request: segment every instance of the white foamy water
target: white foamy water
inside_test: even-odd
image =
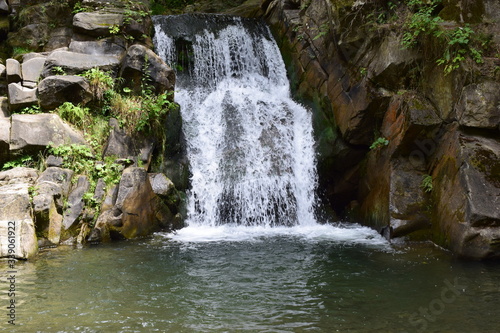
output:
[[[253,239],[276,235],[292,235],[309,239],[326,239],[364,243],[386,243],[374,231],[361,227],[347,228],[317,224],[315,213],[317,177],[311,114],[307,109],[292,100],[284,63],[279,50],[267,27],[258,22],[224,17],[220,29],[216,23],[217,17],[199,16],[181,16],[178,23],[176,17],[157,18],[155,42],[159,54],[174,67],[182,68],[179,64],[187,67],[178,71],[175,100],[180,104],[192,176],[191,181],[192,188],[188,194],[188,226],[172,236],[175,240],[196,242]],[[179,33],[181,29],[193,29],[192,36],[187,32]]]

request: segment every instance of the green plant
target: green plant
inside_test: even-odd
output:
[[[114,89],[115,85],[115,80],[112,76],[111,72],[107,72],[103,71],[98,68],[93,68],[88,70],[81,75],[89,81],[90,89],[93,95],[97,100],[102,101],[106,93]]]
[[[329,28],[327,24],[322,24],[319,29],[319,31],[317,35],[313,38],[313,41],[318,39],[324,36],[328,33]]]
[[[63,167],[75,171],[75,174],[86,174],[88,171],[93,169],[95,157],[89,146],[76,144],[70,144],[68,145],[62,145],[56,146],[50,145],[48,151],[51,154],[62,157],[63,161]]]
[[[118,35],[116,34],[120,33],[120,26],[115,24],[116,25],[111,25],[109,28],[109,33],[112,35]]]
[[[5,162],[2,168],[2,170],[6,170],[18,167],[30,167],[34,162],[32,157],[30,156],[22,156],[12,161]]]
[[[389,140],[385,139],[387,138],[379,137],[373,142],[369,148],[372,150],[385,146],[386,146],[389,144]]]
[[[447,45],[442,57],[435,62],[440,65],[444,65],[444,71],[446,75],[459,68],[461,63],[468,57],[472,58],[478,64],[483,62],[482,55],[482,51],[471,45],[471,41],[474,35],[474,32],[468,24],[467,26],[455,28],[452,32],[447,34],[446,38],[448,41]]]
[[[21,47],[14,47],[12,57],[15,58],[22,55],[33,52],[35,51],[29,48]]]
[[[363,67],[360,67],[360,73],[362,76],[366,76],[368,72],[367,73],[367,68]]]
[[[444,73],[446,75],[459,68],[465,60],[470,59],[479,64],[483,62],[482,55],[482,51],[487,43],[486,41],[481,41],[469,25],[461,26],[451,29],[444,28],[440,25],[444,22],[440,17],[435,14],[437,7],[442,0],[410,0],[406,3],[413,12],[409,17],[403,27],[404,31],[401,45],[405,48],[409,48],[417,46],[424,36],[430,37],[439,45],[438,49],[442,50],[437,58],[436,63],[444,66]]]
[[[85,128],[91,122],[91,118],[89,109],[80,106],[76,106],[70,102],[65,102],[54,111],[63,119],[80,128]]]
[[[64,69],[60,66],[53,66],[51,70],[54,75],[66,75],[66,73]]]
[[[31,105],[33,106],[26,107],[21,109],[18,113],[23,114],[37,114],[42,112],[39,105]]]
[[[424,175],[421,183],[420,186],[424,191],[424,192],[428,193],[432,192],[433,188],[433,179],[431,175],[425,174],[427,175]]]

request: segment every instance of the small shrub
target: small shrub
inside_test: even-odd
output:
[[[106,92],[113,90],[115,86],[115,80],[110,72],[103,71],[98,68],[92,68],[81,75],[88,80],[90,87],[92,93],[97,100],[100,101],[104,100]]]
[[[433,181],[432,176],[427,174],[428,175],[424,175],[420,186],[424,191],[424,192],[428,193],[432,192],[433,188]]]
[[[386,146],[389,144],[389,140],[385,139],[387,138],[379,137],[373,142],[369,148],[372,150],[385,146]]]
[[[6,170],[18,167],[30,167],[32,166],[34,162],[32,157],[30,156],[21,156],[15,160],[4,163],[2,170]]]

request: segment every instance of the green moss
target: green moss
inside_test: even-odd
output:
[[[471,163],[480,171],[484,174],[486,179],[491,183],[500,188],[500,159],[491,151],[484,149],[479,148],[475,150],[475,154],[471,158]]]

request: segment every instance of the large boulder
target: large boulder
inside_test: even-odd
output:
[[[54,67],[62,69],[67,74],[73,75],[80,74],[88,70],[96,67],[104,71],[117,71],[121,61],[121,59],[113,56],[105,55],[92,55],[67,51],[62,50],[60,51],[55,51],[50,54],[47,59],[41,76],[44,78],[56,74],[54,71]]]
[[[134,45],[128,48],[126,56],[123,60],[120,75],[123,78],[126,85],[135,90],[140,89],[142,80],[146,77],[151,85],[155,88],[155,93],[162,93],[168,91],[172,91],[175,85],[175,73],[162,59],[151,50],[141,45]]]
[[[123,15],[115,13],[95,12],[81,12],[74,15],[73,20],[73,26],[76,31],[85,34],[97,37],[109,36],[112,35],[111,29],[114,27],[121,27],[123,24]]]
[[[461,256],[481,259],[486,258],[500,258],[500,141],[496,139],[467,134],[459,130],[457,124],[451,124],[442,140],[433,161],[434,167],[432,172],[433,184],[433,196],[436,200],[435,210],[434,240],[441,245],[445,246]]]
[[[13,114],[12,119],[10,142],[10,150],[14,151],[22,149],[26,152],[36,152],[45,149],[50,144],[56,145],[69,144],[85,144],[85,140],[82,134],[78,132],[61,120],[59,116],[55,114],[37,114],[33,115],[25,114]]]
[[[37,175],[36,170],[24,168],[17,168],[0,173],[0,258],[6,257],[20,259],[28,259],[34,256],[38,252],[37,241],[32,214],[29,189]]]
[[[163,203],[161,198],[156,195],[153,190],[146,170],[142,168],[129,167],[124,171],[119,185],[114,207],[104,212],[98,219],[93,232],[90,237],[90,241],[101,241],[124,238],[128,239],[148,235],[163,228],[168,229],[174,228],[178,226],[178,217],[174,216],[167,206]]]
[[[57,75],[53,76],[49,76],[41,81],[38,86],[38,94],[41,107],[45,109],[53,109],[61,105],[66,102],[70,102],[76,105],[79,104],[84,104],[90,101],[92,97],[89,84],[86,79],[80,76],[68,75]]]

